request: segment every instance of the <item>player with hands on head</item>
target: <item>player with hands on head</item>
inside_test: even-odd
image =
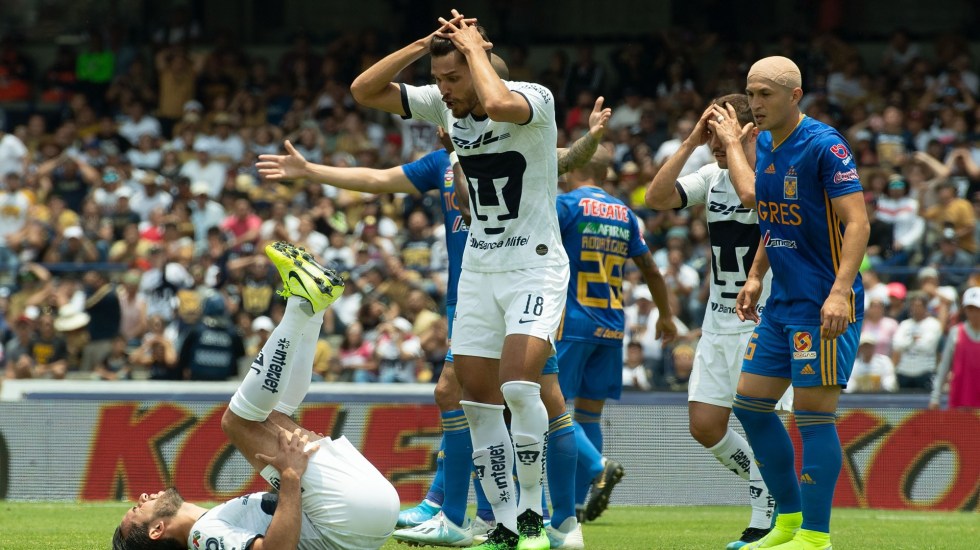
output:
[[[769,533],[774,512],[773,502],[755,462],[748,441],[728,426],[744,354],[754,327],[741,321],[735,314],[736,299],[759,247],[760,234],[755,206],[755,165],[757,131],[747,97],[743,94],[731,94],[716,99],[706,108],[691,134],[676,153],[668,159],[647,188],[646,202],[652,209],[663,210],[706,205],[705,213],[712,253],[708,304],[688,388],[690,432],[721,464],[747,481],[752,512],[749,524],[737,541],[730,542],[726,548],[733,550],[758,540]],[[703,143],[708,145],[717,163],[706,165],[691,174],[679,176],[692,151]],[[760,296],[758,308],[764,307],[770,277],[763,280],[765,295]],[[791,395],[787,393],[779,407],[789,411]]]
[[[492,507],[497,524],[482,547],[497,550],[550,548],[542,517],[541,497],[548,418],[538,381],[545,362],[554,352],[554,338],[564,306],[568,277],[568,259],[562,248],[555,207],[557,168],[554,98],[548,88],[528,82],[503,82],[491,66],[485,32],[454,10],[450,20],[441,19],[438,31],[387,56],[355,78],[350,91],[359,103],[404,116],[426,120],[447,129],[468,179],[472,220],[458,288],[458,300],[452,345],[456,373],[464,394],[461,403],[470,428],[475,469]],[[397,73],[428,52],[436,85],[419,87],[391,82]],[[512,412],[510,435],[502,415],[505,401]],[[517,495],[510,473],[515,467],[521,490]]]
[[[798,106],[803,94],[801,72],[791,59],[777,56],[760,59],[749,69],[746,91],[760,133],[756,150],[756,199],[762,237],[749,274],[737,298],[737,316],[758,323],[745,353],[733,409],[744,428],[761,472],[779,511],[772,532],[745,548],[771,548],[783,550],[830,550],[830,520],[833,496],[842,463],[842,451],[835,421],[839,397],[849,378],[857,350],[863,314],[864,290],[858,270],[864,256],[870,228],[855,160],[844,137],[833,128],[804,115]],[[794,450],[785,427],[774,412],[777,400],[792,384],[795,420],[802,437],[802,471],[798,478],[794,466]],[[771,294],[761,315],[757,308],[771,267]]]

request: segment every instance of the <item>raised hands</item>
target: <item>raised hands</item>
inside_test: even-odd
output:
[[[264,154],[259,156],[259,160],[256,164],[260,177],[266,179],[275,181],[296,179],[304,177],[306,173],[307,161],[292,145],[287,139],[284,143],[287,153],[286,155],[280,155]]]
[[[603,108],[604,96],[599,96],[596,100],[592,111],[589,117],[589,133],[598,140],[605,134],[606,124],[610,118],[612,113],[610,108]]]
[[[751,121],[743,126],[740,126],[735,109],[731,104],[726,102],[724,108],[713,103],[702,117],[702,121],[706,121],[708,127],[719,139],[724,147],[736,142],[743,143],[750,136],[755,126]]]
[[[493,44],[483,38],[476,27],[476,18],[466,18],[455,9],[450,12],[452,16],[450,20],[440,17],[438,21],[442,27],[436,31],[435,36],[451,40],[458,49],[463,52],[467,51],[486,50],[492,49]]]

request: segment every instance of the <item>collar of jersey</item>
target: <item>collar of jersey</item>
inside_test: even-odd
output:
[[[773,142],[772,151],[774,151],[780,146],[788,140],[795,132],[806,118],[806,115],[801,113],[800,117],[797,124],[791,132],[777,144]]]

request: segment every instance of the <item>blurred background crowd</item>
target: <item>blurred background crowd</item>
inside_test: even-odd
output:
[[[177,9],[147,33],[115,24],[95,24],[76,40],[53,44],[44,64],[33,57],[21,36],[9,31],[0,43],[0,333],[6,377],[220,380],[239,376],[283,313],[279,276],[262,251],[266,242],[285,239],[305,247],[348,279],[347,292],[327,313],[313,371],[318,381],[425,382],[437,379],[447,347],[444,308],[447,260],[439,196],[368,196],[309,181],[261,182],[254,167],[258,154],[279,152],[286,138],[310,161],[334,165],[385,168],[410,162],[439,146],[434,127],[358,107],[348,92],[354,76],[403,43],[380,29],[314,40],[309,33],[294,32],[277,56],[255,54],[231,33],[208,30],[189,10]],[[628,344],[624,349],[624,382],[636,389],[685,390],[712,275],[704,211],[654,212],[643,205],[644,187],[691,130],[709,99],[742,90],[747,67],[762,55],[786,55],[803,69],[803,111],[840,129],[852,145],[873,227],[863,272],[868,297],[861,360],[876,365],[848,388],[857,391],[929,390],[948,328],[962,320],[961,293],[980,283],[977,216],[980,210],[980,65],[965,34],[895,31],[871,48],[856,49],[833,31],[787,32],[762,41],[728,39],[717,33],[669,28],[623,42],[544,45],[498,41],[496,50],[508,63],[512,79],[541,82],[555,92],[560,147],[584,133],[595,97],[602,95],[614,110],[603,143],[615,153],[605,188],[635,209],[670,288],[673,309],[684,328],[681,342],[663,350],[653,333],[656,311],[636,271],[625,274]],[[425,85],[429,79],[424,60],[406,71],[399,80]],[[685,174],[714,159],[702,150],[685,165]]]

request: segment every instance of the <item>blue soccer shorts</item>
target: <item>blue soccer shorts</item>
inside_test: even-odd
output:
[[[564,340],[557,343],[557,363],[555,367],[558,374],[560,388],[564,397],[569,400],[578,397],[595,400],[619,399],[622,391],[622,374],[623,356],[622,345],[607,345],[575,341]]]
[[[742,372],[772,377],[790,378],[794,387],[846,386],[855,360],[861,329],[861,322],[850,323],[844,334],[832,340],[820,339],[820,325],[801,325],[783,324],[763,315],[762,320],[752,335],[743,358]]]

